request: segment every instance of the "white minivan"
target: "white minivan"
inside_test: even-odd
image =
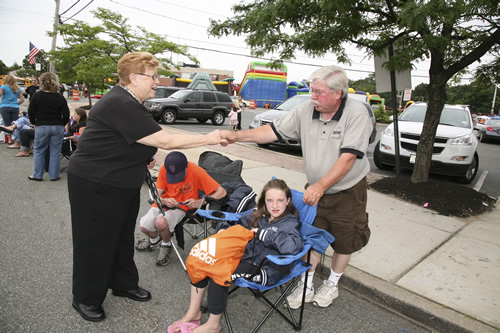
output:
[[[444,105],[434,142],[431,164],[430,173],[453,176],[462,183],[467,184],[471,183],[477,174],[479,162],[477,151],[478,141],[474,131],[474,126],[469,108],[465,106]],[[416,159],[416,155],[427,107],[426,103],[417,103],[408,107],[398,118],[400,153],[400,167],[406,169],[412,169]],[[374,150],[374,163],[380,169],[391,169],[395,167],[395,153],[394,130],[393,124],[390,124],[384,131]]]

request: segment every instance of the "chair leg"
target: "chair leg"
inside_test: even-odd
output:
[[[233,333],[232,326],[230,322],[229,317],[226,309],[224,312],[224,315],[228,329],[230,333]]]
[[[172,246],[178,258],[182,265],[184,270],[187,272],[187,269],[182,258],[179,253],[174,241],[171,241]]]

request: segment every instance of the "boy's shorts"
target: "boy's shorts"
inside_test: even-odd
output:
[[[371,234],[368,224],[368,215],[366,211],[367,197],[367,183],[365,177],[360,182],[350,189],[334,194],[325,194],[319,202],[318,206],[317,215],[314,221],[313,225],[330,233],[335,237],[335,242],[331,245],[335,252],[342,254],[351,254],[359,250],[367,244]]]
[[[152,232],[157,231],[156,222],[157,217],[161,214],[160,209],[156,207],[151,207],[147,213],[147,214],[143,216],[140,220],[140,226]],[[174,232],[175,226],[183,219],[186,214],[182,209],[170,209],[165,211],[165,216],[168,222],[170,232]]]

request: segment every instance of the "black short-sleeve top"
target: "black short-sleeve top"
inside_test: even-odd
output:
[[[136,188],[142,186],[146,175],[148,162],[158,149],[135,142],[162,129],[153,119],[144,106],[140,103],[128,92],[120,86],[116,86],[101,99],[95,105],[90,111],[86,127],[78,142],[78,148],[71,156],[67,172],[92,181],[124,188]]]

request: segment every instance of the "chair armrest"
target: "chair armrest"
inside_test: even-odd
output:
[[[295,255],[267,255],[266,258],[272,262],[278,265],[288,265],[299,259],[301,259],[308,252],[311,247],[310,245],[306,244],[305,243],[303,250],[299,253]]]

